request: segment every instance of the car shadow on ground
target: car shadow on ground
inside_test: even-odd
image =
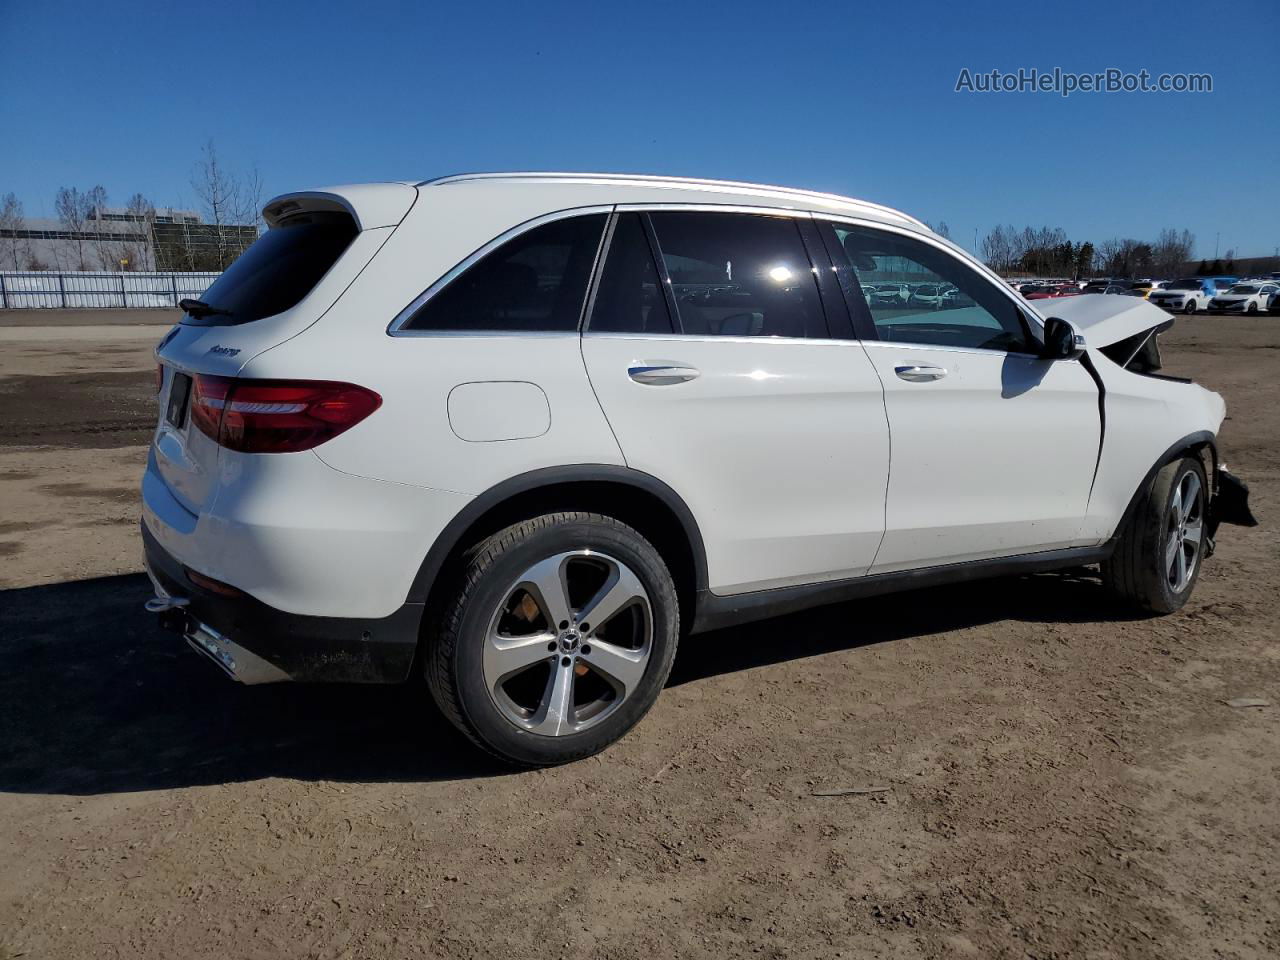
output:
[[[102,794],[243,781],[271,777],[369,782],[406,782],[493,776],[509,772],[472,746],[439,715],[420,681],[397,687],[343,685],[246,687],[230,682],[177,638],[160,630],[141,605],[153,593],[145,575],[133,574],[0,592],[0,790],[23,793]],[[919,591],[905,604],[901,595],[854,602],[686,639],[669,683],[675,685],[777,662],[1008,619],[1043,622],[1117,620],[1127,616],[1108,601],[1095,579],[1082,572],[1033,576]]]

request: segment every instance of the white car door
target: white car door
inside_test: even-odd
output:
[[[872,574],[1043,551],[1083,544],[1082,529],[1099,450],[1101,425],[1098,387],[1080,360],[1050,361],[1036,356],[1016,300],[940,245],[893,230],[837,223],[822,227],[833,257],[859,280],[912,275],[929,282],[952,283],[960,291],[939,309],[872,303],[859,320],[865,348],[883,384],[892,445],[884,540],[871,570]],[[848,299],[854,310],[864,299],[856,294]]]
[[[803,236],[821,246],[808,217],[686,210],[619,211],[581,345],[589,376],[628,465],[659,478],[680,494],[696,518],[706,547],[709,587],[720,595],[860,575],[868,571],[882,538],[889,451],[882,388],[859,342],[831,337]]]

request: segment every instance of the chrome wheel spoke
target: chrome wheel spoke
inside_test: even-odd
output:
[[[1180,518],[1183,523],[1187,522],[1197,503],[1201,485],[1197,474],[1193,473],[1187,474],[1183,481],[1183,486]]]
[[[1174,590],[1180,591],[1185,586],[1188,575],[1188,569],[1186,551],[1179,546],[1176,554],[1175,563]]]
[[[550,736],[556,736],[569,731],[573,721],[573,693],[575,676],[572,669],[555,664],[551,669],[541,701],[537,710],[527,723],[528,728],[537,733]]]
[[[554,643],[557,635],[550,632],[540,632],[532,635],[513,637],[494,634],[490,636],[484,652],[484,669],[486,676],[496,682],[548,659],[555,654],[548,649],[549,644]]]
[[[528,570],[524,576],[522,585],[527,588],[548,620],[548,628],[554,631],[561,624],[571,619],[572,609],[565,580],[566,555],[561,555],[546,559]]]
[[[1180,542],[1177,531],[1175,530],[1169,534],[1165,552],[1165,560],[1166,570],[1172,579],[1175,565],[1177,561],[1177,556],[1180,551]]]
[[[596,639],[590,642],[588,650],[583,653],[581,657],[590,667],[618,686],[623,694],[628,694],[638,686],[644,675],[648,664],[649,652],[647,648],[633,651]]]
[[[622,566],[614,566],[606,582],[583,608],[578,615],[579,621],[591,625],[593,630],[598,630],[619,612],[635,602],[642,601],[645,597],[644,587],[634,573]]]
[[[1203,524],[1201,518],[1196,518],[1187,522],[1184,529],[1184,538],[1187,543],[1191,545],[1198,551],[1202,536],[1202,528]]]

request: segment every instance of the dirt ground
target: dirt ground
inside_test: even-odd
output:
[[[481,758],[436,715],[422,688],[237,687],[152,624],[140,607],[151,591],[140,571],[136,489],[152,417],[150,345],[161,330],[0,331],[0,767],[0,958],[346,957],[707,957],[1259,958],[1280,956],[1280,377],[1280,317],[1182,320],[1163,340],[1168,371],[1191,376],[1227,396],[1224,458],[1251,486],[1261,528],[1226,528],[1189,606],[1173,617],[1137,620],[1109,602],[1091,571],[1010,579],[853,603],[687,640],[660,703],[629,737],[598,758],[549,771],[510,773]],[[827,798],[815,791],[884,786],[885,792]],[[1271,706],[1233,710],[1225,700],[1263,696]]]

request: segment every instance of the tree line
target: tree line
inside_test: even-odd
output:
[[[212,140],[205,144],[189,178],[203,223],[191,224],[174,217],[172,223],[159,221],[156,205],[142,193],[134,193],[124,204],[125,221],[106,217],[109,195],[101,184],[88,187],[64,186],[55,191],[54,210],[60,230],[70,236],[48,246],[54,263],[44,260],[26,233],[31,232],[22,203],[12,191],[0,198],[0,270],[91,270],[132,271],[148,269],[148,261],[154,256],[157,268],[196,271],[225,269],[256,237],[262,228],[263,182],[255,165],[240,172],[225,166]]]
[[[1186,270],[1194,244],[1194,235],[1188,230],[1165,229],[1152,241],[1142,241],[1130,238],[1116,238],[1096,244],[1089,241],[1072,242],[1061,227],[1021,228],[997,225],[982,238],[979,251],[983,260],[993,269],[1002,274],[1024,273],[1036,276],[1081,278],[1098,275],[1114,277],[1172,276]]]

